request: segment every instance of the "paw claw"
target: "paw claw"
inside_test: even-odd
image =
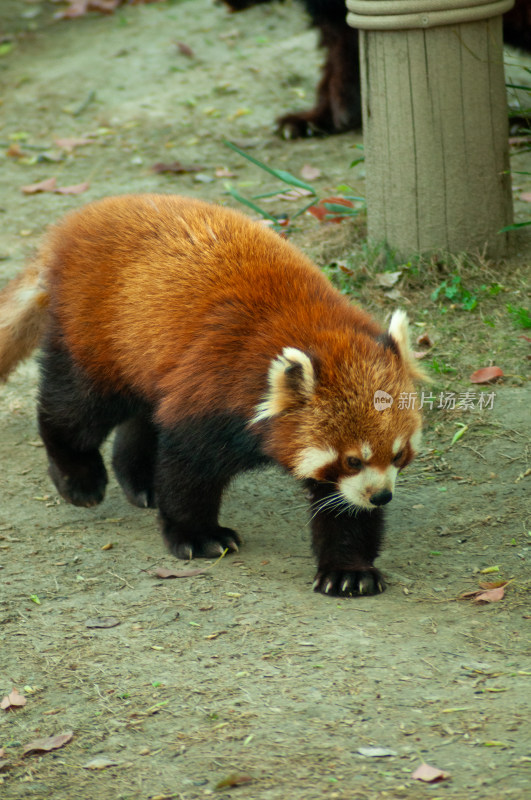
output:
[[[349,597],[374,595],[383,592],[385,588],[385,584],[378,570],[368,565],[365,569],[353,570],[327,570],[323,572],[318,572],[313,583],[313,590],[329,596]]]

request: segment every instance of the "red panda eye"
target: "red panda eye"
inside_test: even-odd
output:
[[[398,464],[402,459],[404,455],[404,450],[402,450],[394,457],[393,462],[394,464]]]
[[[353,457],[347,457],[346,462],[347,460],[347,465],[350,469],[355,470],[359,470],[363,467],[363,463],[360,459]]]

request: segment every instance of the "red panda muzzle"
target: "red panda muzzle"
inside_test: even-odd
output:
[[[309,490],[313,545],[318,564],[315,590],[334,595],[372,594],[384,590],[384,581],[374,564],[383,536],[383,506],[391,500],[397,474],[415,454],[420,438],[420,416],[414,408],[402,407],[398,398],[414,391],[414,381],[421,377],[410,353],[406,315],[396,311],[386,334],[372,318],[341,295],[300,251],[271,231],[234,210],[172,195],[136,195],[108,198],[71,213],[48,231],[34,264],[0,293],[0,378],[40,342],[42,349],[38,409],[39,429],[47,451],[50,475],[63,499],[87,507],[103,501],[108,477],[99,449],[110,432],[116,429],[112,464],[128,500],[139,507],[157,507],[163,536],[170,550],[179,558],[212,557],[242,544],[236,532],[217,523],[224,489],[237,473],[275,462],[304,482]],[[383,393],[388,399],[383,408],[375,401]]]

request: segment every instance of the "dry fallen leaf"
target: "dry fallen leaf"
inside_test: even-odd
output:
[[[303,180],[309,181],[314,180],[320,177],[322,173],[320,169],[309,164],[305,164],[301,169],[300,175]]]
[[[96,757],[82,766],[84,769],[97,770],[101,770],[113,766],[117,766],[118,762],[114,761],[103,756]]]
[[[90,188],[90,182],[84,182],[80,184],[63,187],[58,187],[55,189],[55,193],[63,195],[75,195],[80,194],[84,192]]]
[[[263,198],[263,202],[272,203],[278,200],[296,201],[304,197],[311,197],[313,194],[313,192],[307,189],[301,188],[294,188],[277,194],[273,196],[267,198]]]
[[[57,183],[55,177],[51,177],[40,182],[34,184],[28,185],[21,187],[21,191],[25,194],[35,194],[41,192],[55,192]]]
[[[157,174],[164,173],[168,173],[181,174],[199,172],[205,168],[198,165],[184,165],[180,162],[176,161],[169,163],[158,162],[152,165],[151,170]]]
[[[23,747],[22,755],[24,756],[30,753],[43,752],[47,752],[55,749],[59,749],[72,740],[73,736],[73,731],[68,731],[61,734],[42,739],[36,740]]]
[[[504,598],[505,588],[509,582],[507,581],[500,581],[502,582],[490,583],[480,583],[480,589],[463,593],[459,597],[459,599],[471,599],[473,602],[482,604],[487,603],[498,602]]]
[[[57,12],[54,16],[58,19],[73,19],[85,15],[92,10],[104,13],[111,13],[125,1],[123,0],[67,0],[68,6],[62,11]]]
[[[391,749],[379,747],[361,747],[356,751],[361,755],[368,757],[373,757],[377,758],[382,757],[390,757],[398,755],[397,752]]]
[[[120,620],[115,617],[105,617],[91,618],[86,620],[85,624],[87,628],[109,628],[114,627],[120,624]]]
[[[7,156],[13,158],[23,158],[26,154],[22,150],[20,144],[17,142],[13,143],[7,148],[6,153]]]
[[[479,603],[488,603],[497,602],[503,599],[505,593],[504,588],[505,587],[501,586],[496,588],[490,589],[479,594],[474,598],[474,602]]]
[[[232,178],[237,177],[237,173],[232,172],[228,169],[224,167],[220,167],[215,170],[215,176],[218,178]]]
[[[62,138],[55,139],[55,144],[60,148],[64,150],[69,153],[74,151],[75,147],[87,145],[93,143],[94,140],[92,139],[81,137],[68,137]]]
[[[430,337],[426,332],[425,332],[420,335],[416,338],[416,343],[421,346],[425,346],[430,348],[433,347],[433,342]]]
[[[163,567],[159,567],[152,573],[157,577],[165,579],[168,578],[179,578],[190,577],[204,573],[207,570],[204,568],[198,568],[187,570],[174,570]]]
[[[194,52],[190,46],[185,43],[181,41],[174,41],[180,53],[190,58],[194,58],[195,56]]]
[[[21,191],[25,194],[34,194],[42,192],[50,192],[65,195],[72,195],[79,194],[85,191],[89,188],[90,184],[86,182],[80,184],[63,187],[58,187],[55,176],[37,183],[21,187]]]
[[[216,784],[215,789],[219,790],[227,788],[232,788],[251,783],[254,780],[251,776],[243,774],[231,774]]]
[[[424,763],[414,771],[411,776],[414,779],[430,783],[441,781],[450,778],[450,773],[444,771]]]
[[[395,272],[389,272],[379,273],[375,276],[377,285],[387,288],[393,287],[399,279],[402,273],[400,270]]]
[[[3,698],[0,704],[0,708],[6,710],[14,710],[21,707],[25,706],[27,701],[25,697],[19,694],[16,688],[13,688],[10,694]]]
[[[492,382],[503,376],[503,371],[498,366],[491,366],[489,367],[481,368],[474,372],[470,377],[471,383],[480,384],[484,384]]]

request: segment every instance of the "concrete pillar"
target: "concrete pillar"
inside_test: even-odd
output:
[[[384,242],[402,254],[486,250],[491,257],[502,257],[508,250],[508,235],[497,231],[512,222],[512,200],[509,167],[507,106],[503,65],[502,13],[512,7],[514,0],[347,0],[349,24],[359,29],[369,238],[375,242]]]

